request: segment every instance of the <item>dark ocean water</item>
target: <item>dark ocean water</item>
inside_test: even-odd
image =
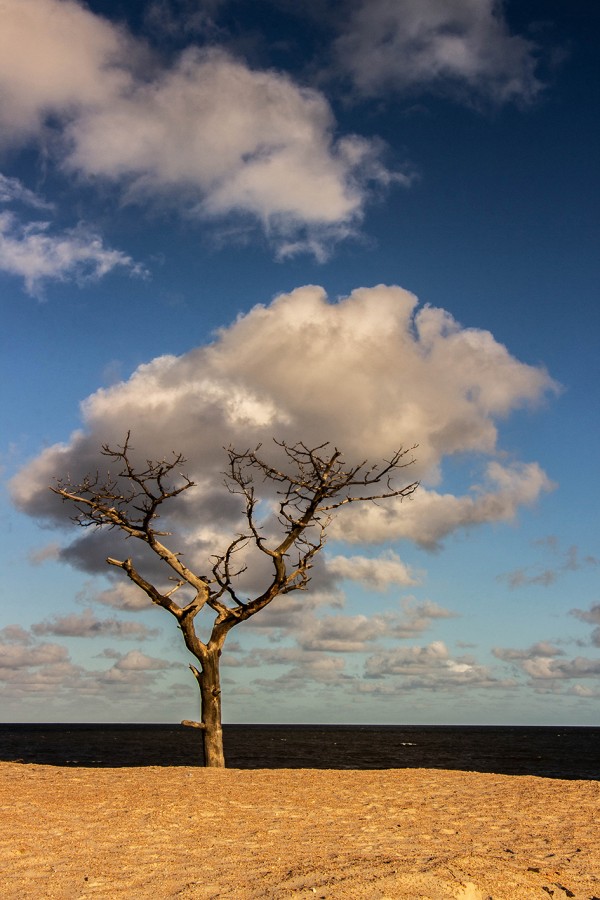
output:
[[[322,768],[345,769],[438,768],[516,775],[532,775],[555,778],[600,780],[600,727],[447,726],[397,726],[225,725],[224,729],[227,766],[234,768]],[[136,766],[194,766],[203,764],[201,731],[176,725],[0,724],[0,760],[66,766],[109,767]]]

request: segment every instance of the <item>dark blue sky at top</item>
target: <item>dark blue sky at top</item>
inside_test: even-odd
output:
[[[557,379],[581,390],[588,366],[594,366],[588,335],[598,328],[597,288],[599,119],[598,114],[598,6],[587,2],[513,2],[504,7],[511,29],[530,36],[539,44],[545,92],[532,107],[474,108],[429,92],[364,100],[350,96],[344,84],[317,76],[322,50],[333,37],[328,16],[344,14],[344,5],[310,3],[296,16],[293,3],[223,3],[208,38],[245,57],[253,66],[283,68],[301,82],[323,88],[334,111],[339,132],[381,137],[388,145],[387,164],[414,169],[418,176],[411,187],[395,186],[368,206],[360,239],[342,243],[324,265],[304,256],[280,264],[273,260],[257,228],[246,244],[218,240],[213,229],[168,212],[119,204],[117,188],[66,177],[48,167],[36,149],[11,153],[4,168],[58,203],[56,224],[92,219],[110,245],[122,248],[150,269],[150,280],[128,279],[115,274],[83,291],[63,285],[48,285],[45,303],[32,320],[29,299],[10,308],[11,336],[29,347],[18,376],[22,382],[34,377],[29,359],[57,351],[56,367],[66,346],[80,363],[81,383],[72,386],[74,401],[101,384],[108,351],[124,376],[151,355],[188,350],[255,302],[267,302],[275,293],[309,282],[323,284],[333,297],[362,284],[397,283],[417,294],[421,301],[443,306],[464,324],[489,329],[519,357],[534,363],[543,361]],[[87,4],[96,13],[127,21],[129,28],[156,43],[159,35],[144,17],[145,4],[96,2]],[[191,40],[203,43],[203,34],[166,35],[160,34],[161,53],[176,53]]]

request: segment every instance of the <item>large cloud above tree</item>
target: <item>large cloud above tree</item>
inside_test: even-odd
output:
[[[423,485],[411,501],[341,515],[331,535],[364,544],[403,538],[431,547],[454,529],[513,518],[521,505],[533,503],[552,484],[537,462],[508,459],[498,446],[498,422],[520,407],[537,404],[556,386],[544,369],[519,362],[488,332],[462,327],[445,311],[426,306],[419,309],[417,298],[399,287],[361,288],[337,302],[330,302],[322,288],[306,286],[254,308],[217,334],[213,342],[178,356],[161,356],[138,368],[128,380],[92,394],[82,404],[83,427],[62,444],[46,449],[13,479],[13,495],[18,506],[29,514],[65,524],[67,511],[47,489],[55,477],[69,473],[73,479],[107,466],[98,449],[102,443],[120,444],[128,430],[139,460],[180,451],[189,459],[185,469],[199,485],[179,507],[177,527],[190,545],[209,547],[235,527],[239,506],[222,486],[223,447],[230,444],[243,448],[263,442],[268,455],[271,438],[316,445],[328,440],[340,447],[351,461],[386,459],[399,445],[418,445],[406,480],[420,479]],[[444,457],[465,455],[480,460],[479,475],[469,492],[457,495],[440,483]]]

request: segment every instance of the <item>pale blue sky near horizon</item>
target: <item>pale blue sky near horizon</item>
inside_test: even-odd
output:
[[[223,667],[226,722],[598,724],[600,692],[600,551],[597,532],[598,462],[599,24],[599,13],[590,3],[400,0],[390,9],[384,0],[306,3],[300,13],[289,0],[159,0],[131,5],[114,0],[8,0],[0,33],[0,294],[4,315],[2,334],[2,602],[0,608],[0,720],[174,722],[197,715],[197,689],[173,620],[162,610],[139,608],[102,569],[104,542],[89,539],[77,557],[59,549],[81,535],[65,524],[63,508],[49,508],[47,484],[131,426],[146,456],[182,448],[196,474],[215,480],[219,446],[276,437],[338,440],[348,453],[384,457],[396,443],[415,442],[420,489],[409,506],[396,510],[386,531],[377,517],[349,518],[354,544],[333,531],[311,593],[291,595],[304,603],[234,630]],[[199,523],[186,537],[191,555],[236,521],[207,522],[199,495]],[[311,328],[326,336],[319,356]]]

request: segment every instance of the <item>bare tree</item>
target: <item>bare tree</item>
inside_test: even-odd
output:
[[[380,501],[395,497],[408,497],[417,489],[417,482],[396,488],[392,477],[414,461],[405,459],[412,449],[399,450],[379,467],[365,462],[347,466],[340,451],[326,443],[311,449],[301,442],[293,445],[276,441],[282,460],[281,468],[270,464],[258,455],[260,448],[239,452],[230,447],[225,482],[230,493],[240,496],[245,522],[243,530],[231,541],[225,551],[212,557],[208,571],[199,575],[184,564],[181,553],[171,550],[163,540],[171,533],[156,529],[162,505],[194,487],[195,483],[180,471],[186,461],[180,453],[159,461],[148,460],[141,467],[133,464],[129,432],[122,446],[114,449],[104,444],[101,452],[117,466],[116,474],[88,476],[75,485],[70,478],[60,479],[52,490],[77,508],[74,521],[83,526],[115,528],[148,546],[171,570],[169,590],[160,590],[143,575],[130,559],[107,558],[107,563],[123,570],[129,579],[144,591],[152,602],[164,608],[177,619],[185,644],[200,666],[190,665],[201,692],[201,721],[181,723],[203,729],[205,766],[224,767],[221,713],[220,659],[225,639],[233,627],[255,615],[280,595],[307,588],[314,559],[324,545],[325,533],[334,511],[347,504]],[[238,563],[238,553],[249,546],[270,559],[268,582],[264,591],[253,597],[241,597],[240,577],[247,567]],[[268,529],[259,521],[257,485],[259,481],[276,491],[275,526]],[[201,640],[196,631],[195,618],[206,606],[215,613],[207,640]],[[173,597],[181,587],[191,589],[192,599],[179,605]]]

